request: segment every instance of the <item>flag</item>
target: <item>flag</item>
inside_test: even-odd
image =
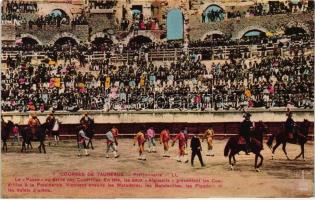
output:
[[[61,87],[61,83],[60,78],[56,78],[55,77],[54,82],[55,87],[60,88]]]
[[[145,84],[145,76],[142,75],[140,81],[140,85],[142,88]]]
[[[110,77],[106,77],[105,83],[105,87],[106,89],[110,88]]]

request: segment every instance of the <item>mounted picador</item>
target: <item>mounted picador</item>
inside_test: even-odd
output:
[[[250,151],[251,151],[250,147],[249,143],[250,144],[251,131],[254,129],[253,124],[250,119],[251,115],[250,113],[246,112],[243,117],[246,118],[241,123],[240,130],[239,134],[245,139],[246,145],[245,143],[246,149],[246,153],[248,156]]]

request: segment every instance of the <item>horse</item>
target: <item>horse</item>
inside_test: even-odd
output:
[[[22,143],[22,145],[21,152],[25,152],[26,150],[26,146],[27,144],[27,149],[31,148],[32,150],[33,148],[31,141],[33,140],[33,133],[32,135],[31,130],[29,127],[25,127],[21,129]]]
[[[46,150],[44,142],[45,141],[46,133],[48,130],[48,125],[46,122],[42,124],[36,129],[35,136],[39,142],[40,144],[38,147],[39,152],[42,153],[42,149],[45,154],[46,154]],[[26,127],[21,130],[21,134],[23,139],[22,143],[22,147],[21,152],[26,151],[26,144],[29,146],[31,146],[31,150],[33,148],[31,142],[33,139],[33,135],[31,131],[30,127]]]
[[[267,142],[267,146],[272,150],[272,158],[273,160],[275,151],[280,144],[282,144],[282,149],[287,159],[290,160],[290,159],[287,154],[286,149],[286,144],[288,143],[300,145],[301,149],[301,153],[297,156],[296,155],[295,160],[302,156],[303,160],[305,160],[304,153],[304,146],[307,141],[308,132],[309,132],[310,123],[308,120],[304,119],[304,120],[300,125],[300,126],[295,125],[293,129],[293,133],[292,138],[288,137],[284,130],[276,134],[272,134],[269,138]],[[275,146],[271,146],[275,137],[276,138],[276,142]]]
[[[259,172],[260,170],[259,168],[262,166],[263,162],[263,157],[260,152],[263,150],[263,137],[264,133],[268,132],[268,127],[261,121],[259,121],[256,125],[255,129],[251,132],[250,144],[247,145],[251,148],[251,152],[255,154],[255,164],[254,166],[256,171]],[[234,170],[234,166],[236,162],[235,157],[235,155],[242,151],[246,152],[246,142],[245,140],[242,136],[239,135],[230,137],[224,149],[224,155],[225,157],[229,156],[229,163],[232,170]],[[258,159],[259,157],[260,159],[259,165],[258,163],[257,165]],[[234,162],[232,164],[232,158]]]
[[[7,144],[7,140],[9,139],[10,135],[12,132],[14,125],[14,123],[13,122],[9,120],[8,122],[4,122],[4,120],[2,120],[1,125],[1,139],[3,143],[2,147],[2,151],[8,152],[6,151],[8,151]]]

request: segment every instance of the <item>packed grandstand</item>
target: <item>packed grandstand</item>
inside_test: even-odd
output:
[[[223,109],[264,108],[284,107],[313,108],[314,88],[314,55],[312,50],[314,46],[312,13],[314,6],[312,1],[262,1],[258,3],[254,1],[221,1],[217,3],[194,0],[183,0],[176,4],[172,1],[148,1],[144,4],[136,0],[128,0],[128,6],[124,0],[89,1],[85,2],[72,0],[63,2],[47,1],[4,1],[2,8],[2,46],[1,107],[3,111],[45,111],[49,110],[64,111],[93,110],[118,111],[156,109],[170,109],[207,111]]]

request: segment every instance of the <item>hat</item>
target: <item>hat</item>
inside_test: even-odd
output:
[[[251,117],[251,114],[247,112],[243,114],[245,115],[242,117],[247,118]]]

